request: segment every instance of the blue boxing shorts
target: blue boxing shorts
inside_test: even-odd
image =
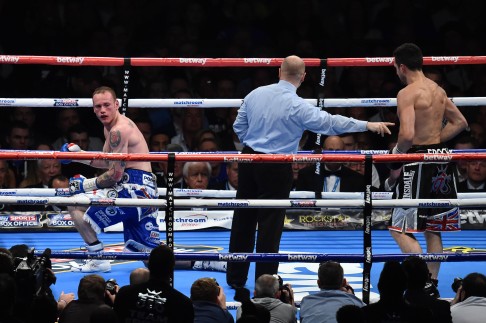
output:
[[[106,227],[122,222],[124,230],[125,249],[129,251],[140,252],[147,252],[160,244],[160,235],[156,219],[157,217],[158,209],[153,207],[143,207],[91,206],[86,211],[83,219],[88,222],[95,231],[99,233]],[[121,198],[144,199],[158,199],[156,180],[155,174],[135,169],[125,169],[122,180],[113,187],[103,189],[95,190],[91,192],[83,193],[89,198]]]
[[[453,164],[446,161],[437,161],[430,163],[418,162],[414,163],[404,164],[402,170],[393,198],[404,199],[430,199],[432,203],[434,199],[457,199],[457,192],[455,184]],[[391,225],[387,228],[394,231],[409,233],[428,231],[434,232],[455,231],[460,231],[460,216],[458,207],[452,207],[450,208],[394,208],[391,219]],[[407,153],[445,154],[450,152],[441,144],[434,145],[414,146]]]

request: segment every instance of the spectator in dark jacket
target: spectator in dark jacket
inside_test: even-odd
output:
[[[430,309],[432,312],[432,317],[428,322],[452,322],[450,307],[450,305],[448,301],[438,299],[430,295],[430,293],[426,292],[425,287],[429,279],[429,271],[426,262],[418,256],[410,256],[405,259],[402,264],[407,277],[408,284],[404,296],[405,301],[411,305],[423,309]]]
[[[192,284],[190,293],[194,308],[194,323],[233,323],[234,321],[233,317],[226,308],[226,297],[223,288],[221,288],[214,278],[199,278]]]
[[[120,322],[142,322],[151,319],[155,322],[180,323],[194,322],[194,311],[192,301],[182,293],[173,288],[170,284],[170,278],[173,272],[175,264],[175,257],[172,249],[165,245],[160,245],[153,249],[150,254],[148,261],[148,268],[150,272],[150,276],[149,281],[139,284],[124,286],[120,289],[115,299],[114,308]]]

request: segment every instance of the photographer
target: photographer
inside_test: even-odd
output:
[[[226,297],[223,289],[214,278],[199,278],[192,284],[190,292],[190,298],[193,302],[194,314],[194,323],[208,323],[212,322],[217,323],[234,323],[234,319],[227,309],[226,306]]]
[[[109,280],[107,285],[103,277],[95,274],[91,274],[83,277],[80,281],[78,287],[78,299],[69,303],[61,313],[59,319],[59,323],[89,323],[92,313],[99,309],[101,307],[107,307],[112,311],[111,306],[113,304],[115,295],[118,290],[118,286],[114,280]],[[108,301],[105,301],[105,297],[108,297]],[[111,301],[111,304],[106,303]]]
[[[457,288],[456,296],[455,297],[451,304],[451,313],[453,323],[460,322],[484,322],[484,318],[486,314],[486,276],[479,273],[469,273],[462,281],[462,285],[460,280],[455,280]]]
[[[27,323],[33,322],[48,323],[57,322],[58,304],[54,297],[50,286],[56,282],[56,278],[53,271],[51,270],[50,249],[46,249],[42,255],[37,258],[34,254],[34,249],[30,250],[26,244],[12,246],[9,250],[11,252],[14,266],[14,278],[16,285],[17,293],[15,298],[14,313],[15,317]]]
[[[270,322],[287,322],[292,323],[296,322],[296,314],[297,310],[294,303],[293,291],[290,284],[283,284],[279,276],[274,275],[262,274],[256,281],[255,286],[254,297],[252,300],[253,303],[261,305],[270,311],[271,318]],[[242,311],[241,306],[237,311],[237,319],[240,318]]]

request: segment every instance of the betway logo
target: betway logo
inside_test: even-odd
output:
[[[317,258],[317,256],[313,255],[288,255],[288,260],[291,261],[315,261]]]
[[[321,157],[293,157],[293,162],[301,162],[316,163],[321,161]]]
[[[226,261],[247,261],[245,260],[249,257],[246,255],[233,255],[231,254],[227,255],[219,254],[219,260]]]
[[[192,64],[194,63],[204,65],[206,63],[207,59],[205,58],[180,58],[180,63],[187,63]]]
[[[458,62],[459,58],[458,56],[432,56],[431,59],[434,63],[434,61],[443,62]]]
[[[244,58],[244,63],[254,64],[257,63],[257,64],[261,63],[269,65],[271,63],[271,59],[269,58]]]
[[[393,64],[394,58],[392,57],[366,57],[365,59],[367,63],[384,63]]]
[[[16,56],[4,55],[0,55],[0,61],[2,62],[13,63],[17,63],[19,61],[20,57]]]
[[[452,158],[452,156],[442,155],[424,155],[424,160],[437,161],[450,161]]]
[[[447,260],[449,256],[447,255],[422,255],[419,257],[426,261],[443,261]]]
[[[56,60],[59,63],[72,63],[81,65],[83,62],[84,61],[84,57],[57,57]]]

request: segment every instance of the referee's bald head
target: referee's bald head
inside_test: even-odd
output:
[[[280,68],[281,78],[282,79],[292,82],[299,81],[305,73],[305,64],[303,60],[299,57],[295,55],[292,55],[285,58],[282,63]]]

